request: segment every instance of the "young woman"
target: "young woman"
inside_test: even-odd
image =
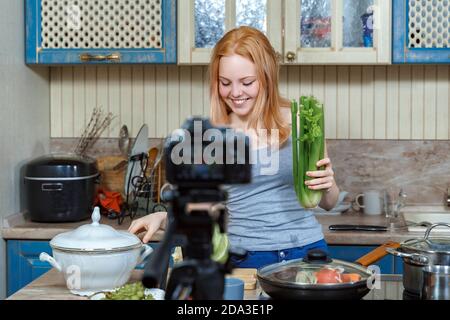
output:
[[[245,132],[251,138],[252,154],[252,180],[250,184],[224,186],[228,193],[226,205],[228,212],[228,235],[231,247],[239,247],[247,250],[248,254],[244,259],[233,261],[237,267],[258,268],[268,264],[302,257],[311,249],[316,248],[327,249],[322,230],[312,211],[302,208],[297,199],[294,189],[292,167],[292,143],[290,135],[291,114],[289,101],[281,97],[278,87],[278,79],[279,67],[276,54],[269,41],[263,33],[251,27],[240,27],[229,31],[216,45],[211,56],[210,73],[211,119],[214,124],[228,127]],[[319,206],[327,210],[333,209],[337,201],[339,192],[335,179],[330,158],[326,157],[317,163],[317,167],[325,166],[324,170],[310,171],[308,175],[315,178],[306,182],[310,189],[324,191]],[[129,231],[135,233],[147,230],[143,240],[147,243],[155,232],[166,225],[166,212],[158,212],[136,220],[130,226]]]

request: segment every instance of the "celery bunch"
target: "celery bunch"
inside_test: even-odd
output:
[[[213,235],[212,239],[213,251],[211,258],[212,260],[220,263],[223,264],[227,261],[228,257],[229,245],[228,237],[226,233],[222,233],[220,232],[220,228],[218,224],[214,224]]]
[[[305,185],[305,181],[313,178],[306,176],[307,171],[317,171],[316,163],[320,160],[324,158],[324,111],[323,106],[314,96],[301,96],[299,108],[297,101],[293,100],[291,104],[292,120],[292,139],[293,161],[293,172],[295,191],[300,204],[305,208],[315,208],[319,203],[322,196],[322,191],[318,190],[311,190]]]

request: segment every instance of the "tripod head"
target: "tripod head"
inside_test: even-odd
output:
[[[208,210],[187,210],[188,204],[193,203],[219,203],[227,200],[227,193],[220,188],[220,184],[248,183],[251,178],[251,169],[249,161],[249,140],[245,135],[234,132],[230,140],[225,139],[228,129],[213,128],[207,119],[199,118],[191,118],[186,121],[183,127],[185,130],[178,133],[167,140],[165,156],[166,168],[166,178],[175,188],[164,193],[164,197],[170,204],[168,208],[168,226],[163,240],[160,245],[151,256],[145,267],[144,276],[142,280],[145,287],[153,287],[157,286],[168,267],[170,250],[176,241],[182,242],[184,261],[173,268],[166,290],[166,299],[223,299],[224,274],[231,272],[232,268],[229,258],[226,263],[221,264],[211,259],[213,249],[212,240],[214,225],[218,224],[221,231],[225,232],[225,209],[221,208],[212,211]],[[195,138],[198,133],[200,121],[200,137],[213,136],[216,148],[209,148],[202,139],[201,148]],[[173,154],[174,149],[185,160],[180,163]],[[203,153],[206,149],[214,151],[208,157]],[[201,161],[196,163],[198,151],[202,153]],[[243,147],[244,154],[238,152],[239,142]],[[214,130],[215,135],[208,134],[207,130]],[[185,143],[184,150],[179,148],[180,143]],[[214,161],[208,161],[212,157]],[[190,139],[193,134],[194,140]]]

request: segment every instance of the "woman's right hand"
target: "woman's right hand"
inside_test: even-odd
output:
[[[160,229],[165,229],[167,221],[167,212],[155,212],[143,217],[133,221],[132,222],[128,230],[130,233],[137,234],[141,232],[145,231],[145,234],[142,240],[144,243],[148,243],[156,231]]]

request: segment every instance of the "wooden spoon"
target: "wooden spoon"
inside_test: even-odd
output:
[[[151,171],[155,163],[156,158],[158,154],[158,148],[154,147],[148,151],[148,167]]]

